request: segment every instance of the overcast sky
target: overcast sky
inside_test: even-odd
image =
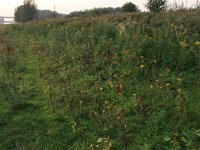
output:
[[[36,3],[38,7],[38,9],[46,9],[53,10],[54,6],[54,2],[55,3],[56,9],[57,12],[64,13],[66,14],[73,11],[88,9],[91,9],[95,7],[121,7],[124,3],[129,2],[131,2],[139,6],[139,9],[144,10],[145,10],[144,4],[148,1],[146,0],[35,0]],[[22,4],[23,4],[23,0],[0,0],[0,16],[14,16],[14,11],[16,7]],[[180,4],[180,3],[184,2],[186,4],[187,1],[187,6],[190,6],[196,4],[197,0],[167,0],[170,2],[168,3],[172,3],[175,1]]]

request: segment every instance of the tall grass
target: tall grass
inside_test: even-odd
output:
[[[70,126],[69,135],[80,137],[72,139],[68,146],[73,149],[83,147],[89,149],[196,149],[200,146],[199,137],[199,119],[200,113],[198,108],[200,104],[198,100],[200,97],[199,85],[200,87],[200,48],[199,44],[200,36],[199,24],[200,20],[199,15],[199,11],[181,11],[156,14],[146,13],[126,14],[84,18],[73,18],[66,20],[55,20],[37,21],[23,26],[15,25],[7,31],[6,36],[14,38],[18,42],[26,41],[27,50],[31,52],[39,65],[34,66],[39,73],[41,78],[43,90],[48,108],[65,124]],[[18,53],[25,53],[19,51],[20,43]],[[6,53],[2,53],[2,58]],[[2,65],[1,69],[7,65]]]

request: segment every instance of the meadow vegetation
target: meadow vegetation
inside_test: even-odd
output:
[[[93,150],[102,149],[106,150],[113,149],[128,149],[143,150],[158,149],[162,150],[177,149],[191,149],[198,150],[200,146],[200,51],[200,12],[196,10],[172,11],[155,14],[151,13],[142,13],[110,15],[95,17],[59,19],[52,19],[40,21],[36,21],[21,25],[12,25],[0,33],[0,149],[88,149]]]

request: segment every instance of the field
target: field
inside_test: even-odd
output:
[[[34,149],[61,150],[65,149],[102,150],[122,149],[139,150],[174,150],[178,149],[199,150],[200,146],[200,21],[200,11],[190,10],[154,14],[150,13],[142,13],[109,15],[94,17],[59,19],[52,19],[8,26],[9,27],[0,26],[0,149]]]

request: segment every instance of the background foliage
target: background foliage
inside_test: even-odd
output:
[[[164,11],[166,6],[167,1],[165,0],[148,0],[147,4],[146,5],[147,8],[152,12],[157,12]]]
[[[14,17],[15,21],[18,22],[24,22],[22,23],[26,22],[31,21],[34,19],[35,19],[35,17],[37,13],[37,8],[34,2],[32,2],[29,0],[26,2],[25,0],[24,4],[16,8],[18,9],[15,10]]]

